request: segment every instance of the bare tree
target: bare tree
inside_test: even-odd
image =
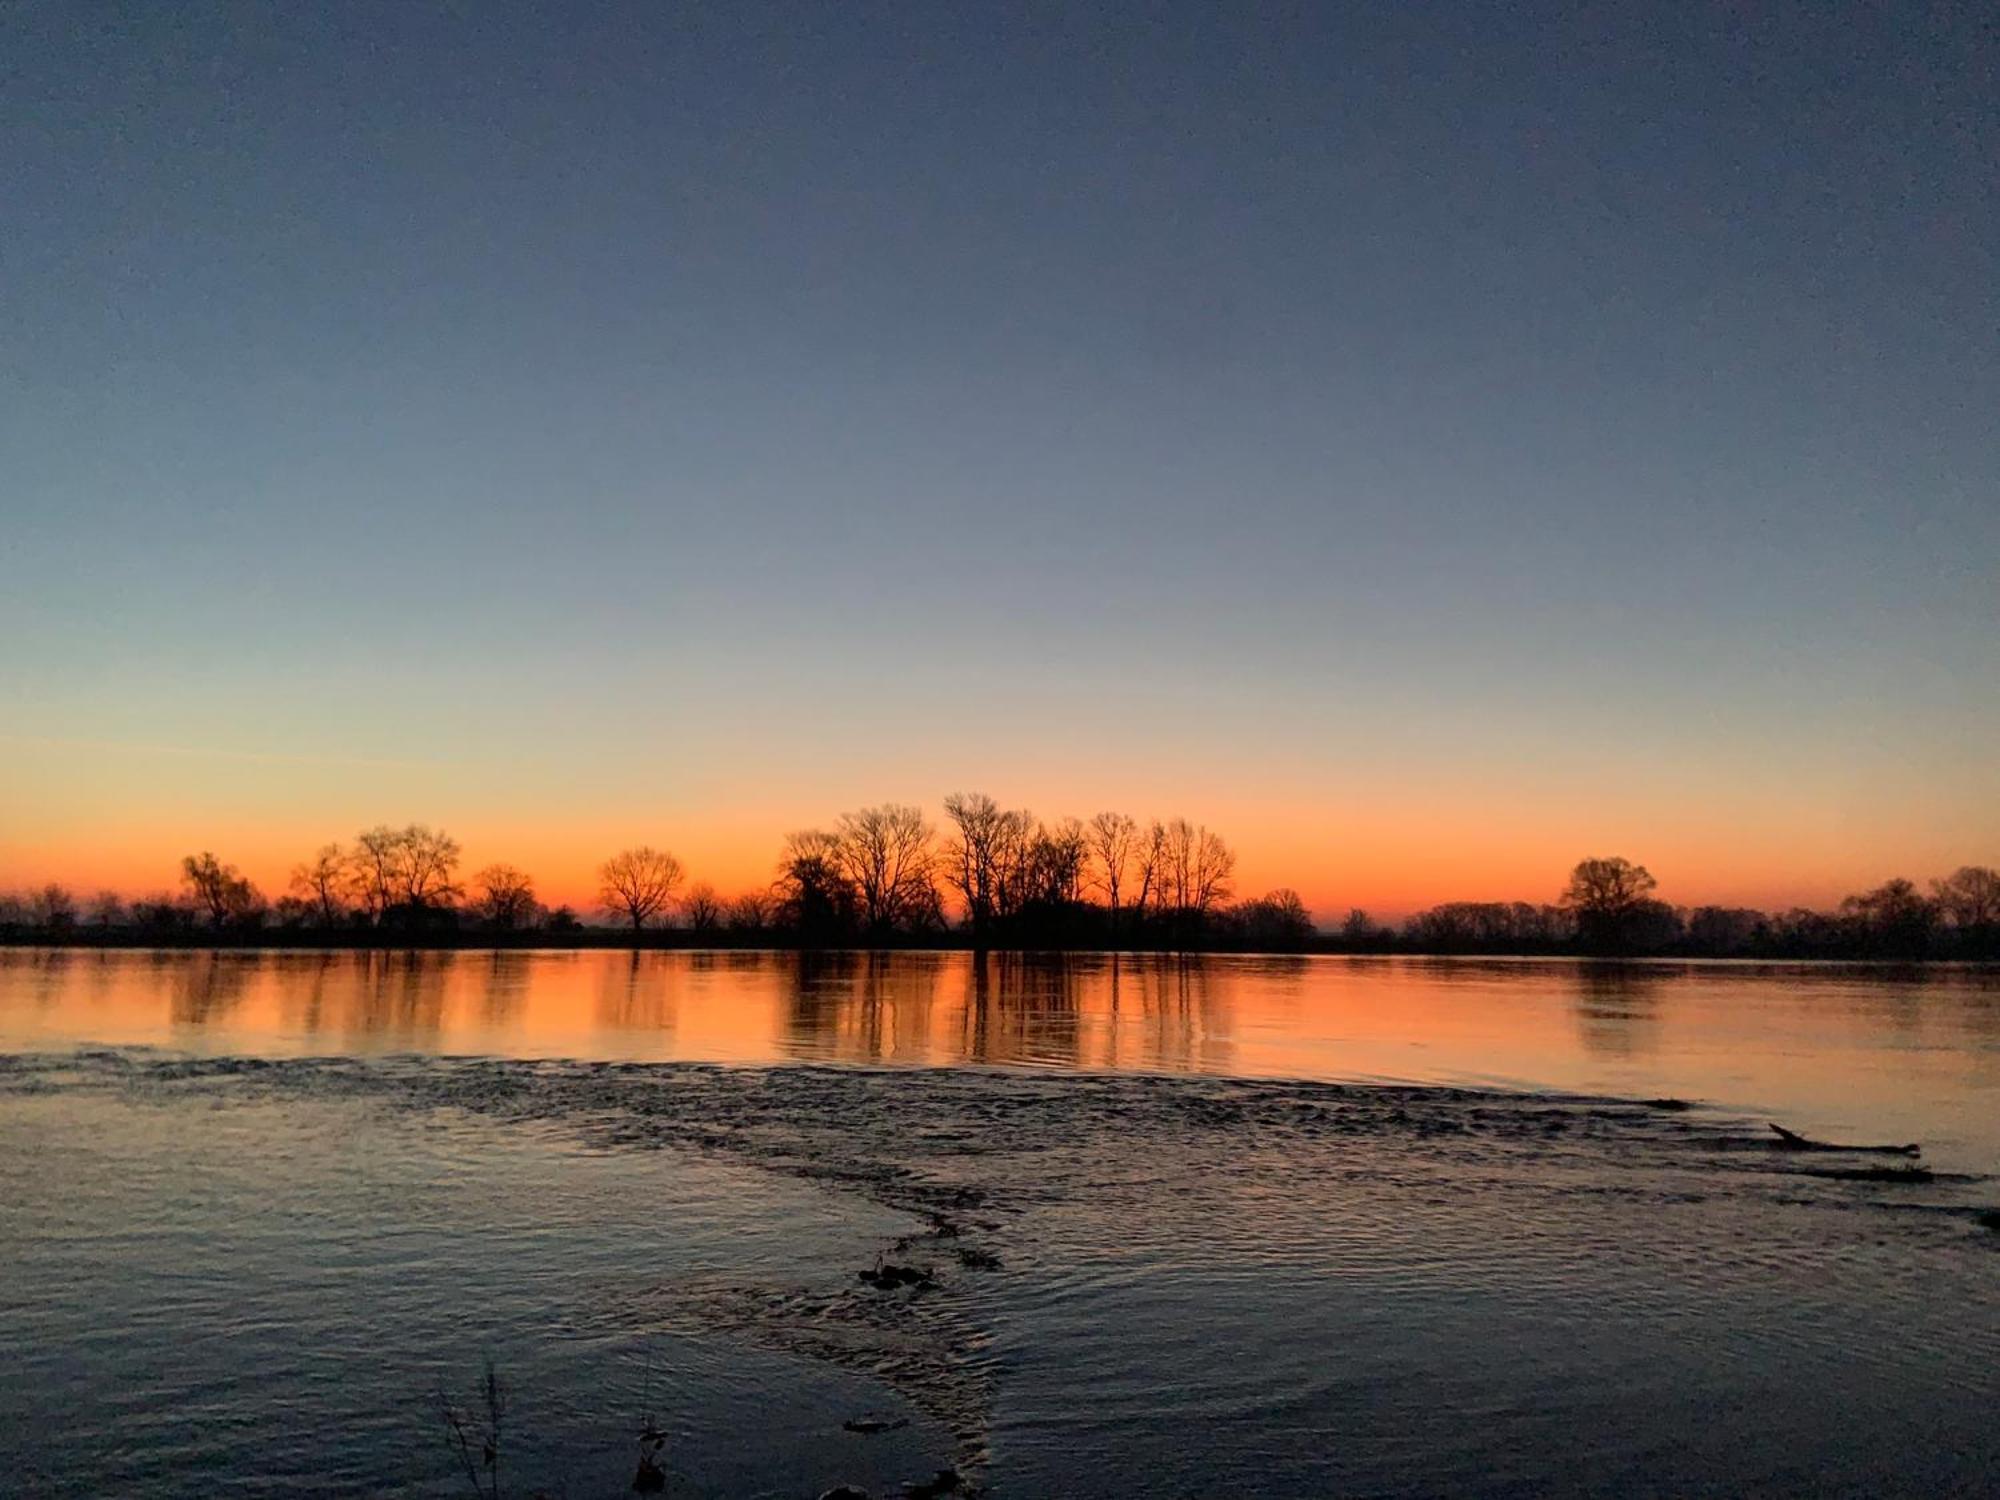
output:
[[[697,932],[712,932],[718,925],[721,917],[722,905],[715,887],[706,881],[692,887],[682,901],[682,908],[691,929]]]
[[[462,853],[458,842],[442,830],[435,830],[413,823],[400,832],[395,866],[399,888],[399,904],[415,908],[439,907],[448,905],[463,893],[453,878]]]
[[[773,902],[768,892],[752,890],[739,895],[728,902],[726,910],[726,922],[731,930],[742,932],[761,932],[771,925]]]
[[[600,903],[606,912],[629,919],[635,934],[667,908],[685,873],[679,860],[669,853],[642,846],[620,852],[600,866]]]
[[[348,889],[356,904],[371,923],[379,921],[385,911],[396,902],[397,865],[401,833],[385,825],[357,833],[353,850],[348,858]]]
[[[90,905],[90,922],[103,930],[122,924],[126,915],[124,902],[117,892],[108,889],[97,892]]]
[[[484,868],[473,877],[478,894],[475,909],[478,916],[490,926],[504,930],[514,930],[532,925],[539,909],[531,877],[516,867],[506,864],[494,864]]]
[[[1579,935],[1587,944],[1597,947],[1620,947],[1629,939],[1630,931],[1658,884],[1648,870],[1621,857],[1590,857],[1575,865],[1560,899],[1560,905],[1574,914]]]
[[[823,934],[844,931],[852,926],[858,904],[841,859],[840,835],[826,830],[801,830],[788,834],[776,881],[781,921],[800,932]]]
[[[1065,818],[1053,824],[1038,824],[1025,842],[1020,899],[1051,905],[1069,905],[1081,902],[1087,873],[1089,843],[1084,825],[1076,818]]]
[[[355,902],[371,921],[380,921],[391,909],[426,910],[450,906],[464,893],[454,876],[461,857],[460,844],[446,832],[412,823],[399,830],[383,825],[359,833],[348,857],[347,887]]]
[[[1924,897],[1910,880],[1899,876],[1870,891],[1850,896],[1841,903],[1841,910],[1867,947],[1899,956],[1916,956],[1922,953],[1937,922],[1938,907]]]
[[[1160,877],[1165,906],[1185,918],[1202,919],[1230,895],[1235,855],[1217,834],[1182,817],[1165,825]]]
[[[67,929],[75,925],[77,913],[76,900],[68,888],[56,882],[48,882],[32,895],[30,907],[36,925],[53,930]]]
[[[943,849],[945,878],[959,893],[975,937],[986,933],[995,919],[1013,915],[1027,896],[1028,853],[1035,822],[1026,810],[1003,810],[988,795],[955,793],[944,798],[944,811],[956,830]]]
[[[1932,891],[1937,907],[1956,928],[1967,931],[1984,931],[2000,924],[2000,873],[1989,867],[1964,866],[1945,879],[1932,881]]]
[[[182,862],[183,881],[190,889],[197,904],[205,910],[212,925],[219,927],[244,919],[261,908],[262,900],[255,887],[232,865],[222,864],[212,852],[205,851],[199,855],[185,857]]]
[[[991,797],[985,794],[951,793],[943,799],[944,812],[956,831],[945,843],[946,879],[959,892],[968,920],[976,935],[984,932],[994,916],[995,845],[1004,814]]]
[[[1126,873],[1137,851],[1139,832],[1137,823],[1127,814],[1106,811],[1097,813],[1090,821],[1086,833],[1089,852],[1095,862],[1094,882],[1105,894],[1114,925],[1120,908],[1120,901]]]
[[[1167,827],[1157,819],[1149,824],[1142,840],[1135,843],[1135,859],[1139,885],[1135,908],[1142,916],[1150,910],[1165,906],[1165,868],[1167,860]]]
[[[937,907],[933,871],[933,830],[916,806],[885,804],[840,815],[831,848],[836,864],[857,896],[860,919],[869,930],[877,933],[925,923]]]
[[[1311,913],[1296,890],[1284,886],[1259,898],[1241,903],[1227,914],[1238,938],[1245,946],[1258,951],[1294,951],[1305,947],[1317,935]]]
[[[353,873],[347,856],[338,843],[329,843],[320,847],[311,859],[295,866],[290,874],[289,889],[313,919],[323,926],[335,925],[345,913],[344,890],[349,887]]]

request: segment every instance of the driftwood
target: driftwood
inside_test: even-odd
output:
[[[1937,1175],[1930,1169],[1920,1165],[1892,1166],[1886,1164],[1848,1167],[1800,1168],[1804,1175],[1831,1180],[1913,1184],[1932,1183]]]
[[[1769,1127],[1778,1137],[1777,1149],[1801,1151],[1865,1153],[1916,1157],[1921,1155],[1921,1145],[1916,1143],[1896,1145],[1846,1145],[1816,1141],[1791,1131],[1772,1122]]]

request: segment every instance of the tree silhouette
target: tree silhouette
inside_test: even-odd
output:
[[[445,832],[414,823],[398,830],[383,824],[358,834],[347,859],[349,892],[368,920],[379,924],[391,918],[426,923],[463,895],[454,877],[461,855],[459,843]]]
[[[1927,950],[1939,911],[1908,879],[1895,878],[1870,891],[1850,896],[1842,902],[1841,913],[1857,928],[1865,950],[1900,957],[1919,957]]]
[[[831,847],[833,860],[856,897],[861,922],[871,933],[882,934],[899,927],[914,928],[930,924],[938,908],[933,872],[933,830],[916,806],[885,804],[839,816]]]
[[[1275,890],[1260,898],[1242,903],[1228,914],[1235,938],[1245,946],[1258,951],[1274,952],[1291,951],[1305,947],[1316,934],[1311,913],[1298,893],[1289,887]]]
[[[1235,855],[1217,834],[1182,817],[1165,824],[1160,879],[1163,904],[1182,918],[1199,920],[1230,895]]]
[[[1574,866],[1559,903],[1574,914],[1580,938],[1588,948],[1612,951],[1628,945],[1633,923],[1658,882],[1645,868],[1622,857],[1590,857]]]
[[[1936,907],[1956,932],[1966,954],[1972,957],[1985,957],[1996,948],[1996,936],[2000,936],[2000,872],[1981,866],[1963,866],[1950,876],[1931,884]]]
[[[1027,812],[1004,810],[989,795],[954,793],[944,798],[943,807],[956,832],[945,844],[945,872],[948,882],[958,890],[976,941],[990,933],[996,917],[1009,913],[1018,903],[1018,869],[1021,850],[1033,821]]]
[[[1139,836],[1138,826],[1133,818],[1123,813],[1104,811],[1093,816],[1086,830],[1087,845],[1094,864],[1093,876],[1096,886],[1105,893],[1112,924],[1116,925],[1126,873],[1133,860]]]
[[[682,908],[690,929],[696,932],[711,932],[720,924],[722,904],[714,886],[706,881],[692,887],[683,899]]]
[[[350,883],[352,873],[348,858],[337,842],[322,845],[311,859],[295,866],[290,874],[289,888],[308,914],[322,926],[333,926],[346,913],[343,893]]]
[[[219,928],[245,919],[261,908],[262,900],[255,887],[232,865],[223,865],[211,851],[185,857],[182,862],[182,879],[191,891],[196,902],[207,914],[211,925]]]
[[[77,913],[75,898],[67,888],[57,882],[48,882],[32,894],[29,903],[30,917],[35,925],[49,931],[65,931],[75,925]]]
[[[531,877],[516,867],[506,864],[494,864],[484,868],[473,877],[478,896],[475,905],[476,914],[489,926],[502,930],[515,930],[533,925],[539,908]]]
[[[731,899],[726,906],[725,919],[731,931],[746,932],[760,932],[771,926],[773,901],[767,891],[749,891]]]
[[[685,874],[679,860],[669,853],[642,846],[619,852],[599,867],[601,907],[608,913],[629,919],[635,934],[651,920],[666,909]]]
[[[803,937],[820,940],[849,934],[856,920],[857,901],[842,863],[839,835],[823,830],[801,830],[788,835],[775,886],[779,896],[779,919]]]

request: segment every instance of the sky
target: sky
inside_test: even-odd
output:
[[[1618,853],[1647,863],[1668,900],[1785,906],[2000,857],[2000,41],[1986,6],[1441,5],[68,5],[25,0],[0,20],[0,888],[51,878],[134,893],[172,884],[180,854],[211,847],[275,893],[293,861],[366,825],[426,821],[536,874],[546,899],[589,900],[596,862],[628,843],[661,845],[726,891],[767,881],[781,835],[852,807],[978,789],[1044,814],[1190,815],[1232,839],[1245,893],[1290,884],[1329,922],[1355,904],[1388,915],[1447,899],[1551,899],[1577,857]]]

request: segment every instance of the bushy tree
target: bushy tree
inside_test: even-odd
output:
[[[1648,870],[1621,857],[1593,857],[1582,860],[1573,868],[1560,903],[1574,914],[1580,940],[1594,951],[1623,952],[1635,944],[1640,916],[1657,883]]]

